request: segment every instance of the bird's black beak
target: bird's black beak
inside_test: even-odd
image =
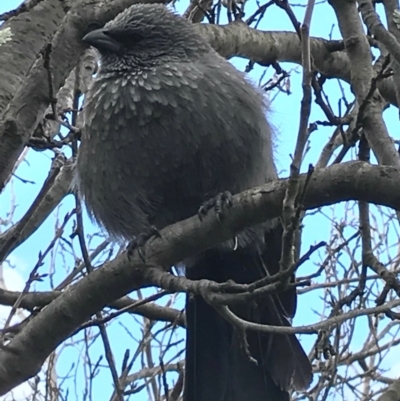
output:
[[[104,50],[109,51],[114,53],[118,53],[121,51],[122,45],[110,35],[109,35],[105,29],[99,29],[92,31],[83,37],[82,41],[92,46],[97,48],[99,51]]]

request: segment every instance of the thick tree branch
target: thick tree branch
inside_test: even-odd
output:
[[[196,29],[209,40],[214,49],[224,57],[231,58],[236,56],[249,59],[262,65],[268,65],[274,62],[290,62],[301,65],[302,61],[300,41],[296,32],[286,32],[262,31],[251,28],[242,22],[237,21],[227,25],[196,24]],[[310,39],[310,48],[315,68],[327,77],[340,79],[351,83],[351,64],[342,42],[338,41],[330,41],[315,37]],[[380,93],[388,103],[398,106],[392,77],[378,81],[378,88]]]
[[[65,14],[63,8],[62,2],[55,0],[46,0],[36,5],[27,12],[22,13],[10,19],[1,26],[1,30],[10,28],[11,40],[4,43],[0,46],[0,116],[1,116],[35,60],[39,52],[44,46],[46,42],[50,40]]]
[[[355,2],[349,2],[345,0],[331,0],[330,3],[335,10],[350,62],[351,84],[353,90],[360,108],[359,115],[359,119],[364,133],[372,150],[381,164],[400,166],[400,159],[383,121],[382,114],[383,105],[379,96],[374,96],[374,88],[371,89],[372,81],[374,77],[370,47],[363,29],[362,25]],[[368,3],[368,0],[362,0],[359,4]]]
[[[185,315],[180,311],[173,308],[161,306],[154,303],[148,303],[143,305],[133,306],[139,301],[128,296],[124,296],[108,305],[110,308],[118,311],[123,309],[130,313],[136,314],[152,320],[169,322],[174,323],[182,327],[185,327]],[[35,308],[42,308],[46,306],[64,293],[61,291],[48,291],[46,292],[28,292],[21,297],[19,307],[25,309],[32,311]],[[3,305],[12,307],[20,297],[21,293],[19,292],[6,290],[0,288],[0,305]]]
[[[398,401],[400,398],[400,378],[393,383],[393,384],[389,386],[387,390],[385,390],[383,394],[379,397],[377,401]]]
[[[263,65],[268,65],[275,61],[284,62],[292,62],[302,66],[302,57],[300,41],[297,34],[293,32],[285,32],[263,31],[254,29],[242,22],[237,21],[227,25],[198,24],[196,27],[200,34],[204,35],[216,51],[224,57],[229,58],[236,56],[246,58]],[[330,41],[320,38],[310,38],[310,49],[313,60],[317,69],[325,75],[334,78],[339,78],[350,82],[350,67],[349,60],[345,52],[337,49],[339,41]]]

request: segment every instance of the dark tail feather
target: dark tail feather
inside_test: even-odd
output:
[[[200,297],[188,297],[186,310],[187,322],[187,340],[184,401],[289,401],[289,386],[299,389],[307,387],[311,380],[311,365],[296,337],[279,335],[264,335],[254,332],[247,332],[247,338],[251,355],[258,361],[256,365],[243,352],[240,339],[232,326],[217,312]],[[262,247],[262,252],[257,244],[251,244],[247,247],[232,251],[211,250],[202,255],[186,272],[187,278],[195,280],[204,278],[220,282],[231,280],[242,284],[253,282],[268,274],[272,274],[279,269],[279,265],[280,247],[277,241],[278,247]],[[289,326],[288,317],[294,314],[296,294],[291,290],[280,294],[271,296],[252,304],[235,306],[232,311],[245,320],[267,324]],[[279,226],[275,232],[280,237],[281,232]],[[268,237],[269,246],[273,243],[272,238]]]
[[[289,401],[289,393],[281,390],[273,381],[271,376],[253,362],[244,354],[239,340],[232,327],[211,307],[199,297],[187,300],[187,339],[184,401]]]
[[[252,355],[258,360],[258,364],[253,363],[243,351],[238,335],[235,332],[230,353],[230,364],[229,366],[230,372],[225,401],[289,401],[290,397],[288,392],[280,388],[273,380],[271,375],[265,370],[263,365],[253,350]]]
[[[226,392],[229,368],[228,362],[230,344],[231,330],[226,321],[198,296],[191,299],[187,296],[186,313],[187,332],[186,349],[185,379],[184,394],[184,401],[223,401]]]

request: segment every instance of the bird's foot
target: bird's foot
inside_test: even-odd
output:
[[[218,221],[222,220],[224,216],[223,209],[228,208],[229,209],[232,205],[232,195],[229,191],[225,191],[220,193],[215,197],[208,200],[201,205],[198,211],[198,215],[200,220],[207,214],[210,209],[214,208]]]
[[[129,260],[132,257],[134,250],[137,249],[139,256],[144,263],[145,261],[145,252],[143,248],[145,244],[150,238],[154,236],[154,237],[161,238],[161,235],[159,231],[156,227],[152,226],[150,226],[147,230],[141,233],[133,240],[129,243],[126,249],[127,249],[127,255]]]

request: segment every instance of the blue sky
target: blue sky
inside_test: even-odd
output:
[[[302,95],[301,84],[301,69],[297,66],[283,63],[282,67],[291,72],[291,95],[280,93],[274,98],[270,118],[278,130],[276,159],[281,176],[287,176],[290,163],[290,155],[294,150],[300,114],[299,107]],[[52,155],[48,152],[36,152],[30,151],[26,160],[17,170],[17,175],[23,179],[35,180],[35,184],[26,184],[14,178],[0,198],[0,217],[6,217],[11,202],[14,196],[17,202],[13,223],[24,214],[41,187],[48,171]],[[13,252],[9,260],[14,275],[10,275],[15,281],[6,284],[19,287],[22,282],[19,278],[26,279],[36,262],[39,251],[44,251],[53,237],[55,227],[73,207],[73,199],[70,195],[31,238]],[[324,209],[325,217],[321,214],[310,214],[306,219],[302,247],[304,252],[311,245],[322,240],[329,241],[331,234],[331,225],[330,218],[334,215],[336,220],[345,213],[354,213],[353,220],[357,219],[357,209],[351,210],[340,206]],[[133,348],[131,336],[140,338],[139,324],[131,317],[124,317],[108,327],[108,332],[112,341],[118,368],[120,367],[125,348]],[[56,286],[65,277],[67,269],[72,269],[74,252],[80,257],[80,251],[76,240],[71,240],[72,247],[61,241],[46,260],[40,272],[47,273],[51,264],[58,266],[52,278]],[[339,39],[340,37],[332,8],[323,3],[317,4],[311,27],[311,35],[327,38]],[[321,310],[318,295],[305,295],[300,297],[295,324],[305,324],[317,321],[319,317],[313,310]],[[332,129],[320,127],[311,137],[309,150],[303,164],[303,172],[309,164],[317,161],[323,147],[332,133]],[[272,6],[267,12],[265,20],[258,28],[268,30],[293,31],[291,23],[284,11]],[[82,345],[71,345],[67,342],[67,350],[64,350],[58,364],[58,371],[60,375],[67,373],[79,354],[83,355]],[[108,398],[111,392],[109,371],[103,370],[96,378],[94,384],[94,399]],[[336,80],[331,80],[324,87],[335,113],[341,94]],[[391,133],[396,139],[400,139],[397,128],[398,121],[397,110],[392,107],[385,113],[385,120]],[[69,400],[81,400],[82,385],[85,378],[82,373],[75,386],[69,383]],[[319,263],[325,254],[317,254],[299,270],[298,275],[305,275],[315,270],[315,264]],[[3,0],[0,4],[0,13],[14,8],[21,2],[16,0]],[[94,362],[103,353],[102,344],[98,340],[96,345],[89,351]],[[293,7],[298,20],[302,21],[305,10],[305,0],[300,0],[299,6]],[[318,107],[314,103],[311,121],[326,119]],[[94,234],[99,230],[86,219],[86,235]],[[361,318],[356,334],[363,338],[367,327]],[[315,336],[302,336],[302,342],[308,348],[315,342]],[[251,77],[257,82],[263,69],[257,66],[251,73]],[[237,68],[244,70],[247,62],[239,59],[231,60]],[[47,279],[42,283],[38,283],[34,288],[41,290],[49,289],[49,283]],[[97,236],[91,240],[91,249],[103,239]],[[178,2],[176,6],[179,13],[186,7],[187,3]],[[143,392],[132,399],[147,400],[147,395]],[[73,226],[72,222],[67,226],[65,237],[68,238]],[[388,228],[390,238],[396,238],[393,226]],[[173,348],[169,356],[181,349],[181,345]],[[252,15],[250,3],[247,8],[248,15]],[[347,84],[343,83],[346,93],[350,94]],[[355,231],[350,227],[345,230],[346,234]],[[78,335],[74,340],[82,339],[82,335]],[[269,76],[273,73],[271,68],[267,72]],[[140,360],[135,367],[140,368]],[[92,329],[93,334],[98,329]]]

